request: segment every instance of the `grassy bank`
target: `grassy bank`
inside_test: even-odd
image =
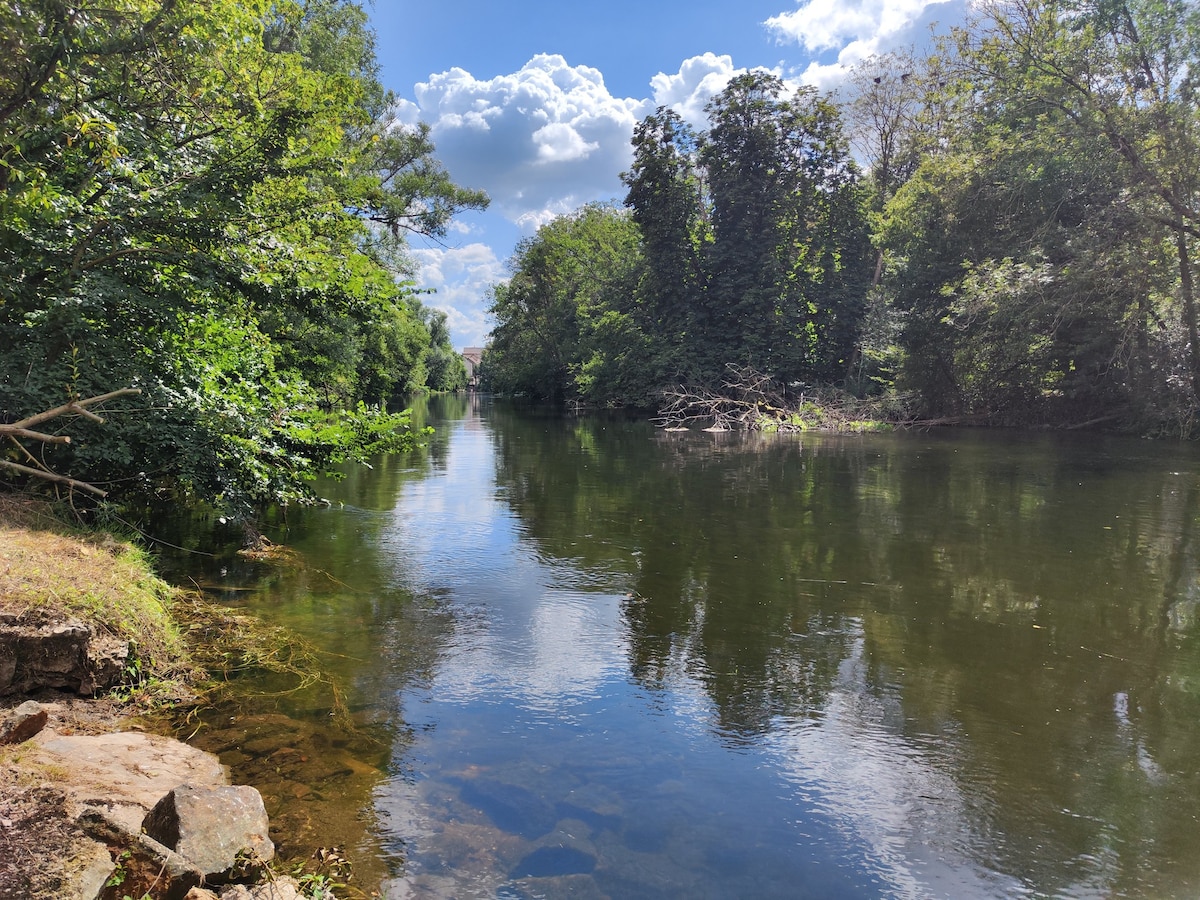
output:
[[[133,651],[124,681],[128,687],[179,686],[194,678],[193,666],[171,609],[178,593],[155,575],[144,551],[108,532],[85,532],[71,526],[47,500],[20,495],[0,494],[0,611],[22,623],[33,625],[70,620],[80,620],[122,641],[129,641]]]

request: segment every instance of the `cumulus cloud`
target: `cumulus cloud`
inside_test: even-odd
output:
[[[438,155],[458,183],[488,191],[494,208],[511,221],[531,227],[591,200],[616,196],[620,190],[618,174],[629,165],[631,129],[651,109],[647,100],[614,97],[606,88],[601,72],[588,66],[572,66],[559,54],[539,54],[517,72],[483,80],[458,67],[435,75],[414,88],[421,118],[430,124]]]
[[[704,107],[713,96],[723,90],[734,77],[744,73],[747,69],[735,67],[731,56],[708,52],[683,61],[677,73],[670,75],[660,72],[650,80],[656,107],[669,106],[695,127],[703,127],[706,122]]]
[[[433,296],[426,301],[427,305],[447,312],[452,344],[456,347],[483,346],[491,326],[486,308],[488,303],[488,288],[506,277],[505,268],[491,247],[481,243],[473,243],[457,248],[434,247],[410,250],[418,266],[417,282],[423,288],[434,291]]]
[[[927,7],[941,3],[947,0],[808,0],[797,9],[768,19],[765,24],[782,40],[792,40],[811,51],[823,51],[862,41],[880,41],[909,27],[921,17]]]
[[[938,17],[955,22],[962,20],[968,4],[966,0],[812,0],[803,0],[797,9],[772,17],[764,23],[780,43],[795,42],[813,54],[837,49],[835,61],[811,59],[800,80],[826,90],[837,87],[845,78],[851,68],[866,59],[915,42],[924,27],[931,25]]]

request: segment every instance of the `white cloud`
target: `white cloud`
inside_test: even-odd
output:
[[[810,51],[828,50],[857,42],[877,43],[909,27],[920,19],[926,8],[948,0],[808,0],[794,10],[768,19],[765,24],[782,40],[793,40]]]
[[[458,349],[467,346],[484,346],[490,326],[487,308],[489,286],[504,279],[506,275],[504,266],[491,247],[481,243],[474,243],[456,248],[426,248],[410,250],[419,267],[417,279],[419,287],[435,291],[434,295],[425,301],[428,305],[445,311],[453,345]]]
[[[924,27],[932,24],[940,15],[948,21],[961,22],[969,0],[825,0],[806,0],[795,10],[772,17],[764,23],[774,33],[779,42],[794,42],[813,53],[837,49],[836,61],[811,60],[799,79],[823,90],[833,89],[845,79],[851,68],[866,59],[915,42]]]
[[[586,142],[571,124],[556,122],[544,126],[533,133],[533,139],[537,147],[537,157],[540,162],[564,162],[584,159],[601,146],[596,142]]]
[[[669,106],[695,127],[704,127],[706,120],[704,108],[711,98],[725,88],[732,79],[747,70],[733,66],[732,56],[726,55],[717,55],[710,52],[684,60],[676,74],[670,75],[660,72],[650,80],[656,106]]]
[[[459,67],[434,75],[414,88],[422,119],[430,124],[438,155],[457,183],[488,191],[495,209],[512,222],[535,225],[592,200],[616,197],[621,191],[618,175],[630,163],[630,138],[634,125],[650,111],[649,101],[611,96],[598,69],[571,65],[560,55],[543,54],[533,57],[520,71],[482,81]]]

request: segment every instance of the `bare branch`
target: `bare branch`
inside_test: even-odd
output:
[[[66,444],[71,442],[71,437],[64,435],[51,435],[38,432],[12,425],[0,424],[0,436],[23,437],[45,443],[51,443]]]
[[[10,424],[0,424],[0,437],[8,437],[13,443],[36,468],[7,460],[0,459],[0,466],[20,473],[24,475],[86,491],[102,498],[107,497],[107,492],[91,484],[66,476],[57,474],[41,463],[18,438],[32,440],[47,444],[70,444],[72,439],[66,435],[53,435],[33,430],[30,426],[37,425],[63,415],[77,415],[101,424],[105,420],[86,408],[118,397],[141,394],[141,390],[136,388],[125,388],[80,400],[73,400],[60,406]]]
[[[66,484],[73,488],[78,488],[89,492],[102,498],[107,497],[107,492],[91,484],[58,474],[29,467],[16,463],[0,459],[0,465],[27,475],[56,483]]]
[[[103,419],[88,411],[84,408],[121,396],[141,394],[141,390],[136,388],[125,388],[82,400],[73,400],[61,406],[43,412],[14,423],[8,427],[27,428],[66,414],[82,415],[98,423],[103,423]]]

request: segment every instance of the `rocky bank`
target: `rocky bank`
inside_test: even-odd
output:
[[[298,885],[289,879],[263,880],[274,852],[262,799],[253,787],[229,785],[228,771],[215,756],[169,738],[133,730],[91,734],[75,732],[80,723],[79,701],[65,698],[51,703],[27,701],[0,714],[0,899],[51,898],[58,900],[118,900],[127,896],[195,900],[293,900],[300,895]],[[85,715],[85,728],[99,728],[99,722]]]

